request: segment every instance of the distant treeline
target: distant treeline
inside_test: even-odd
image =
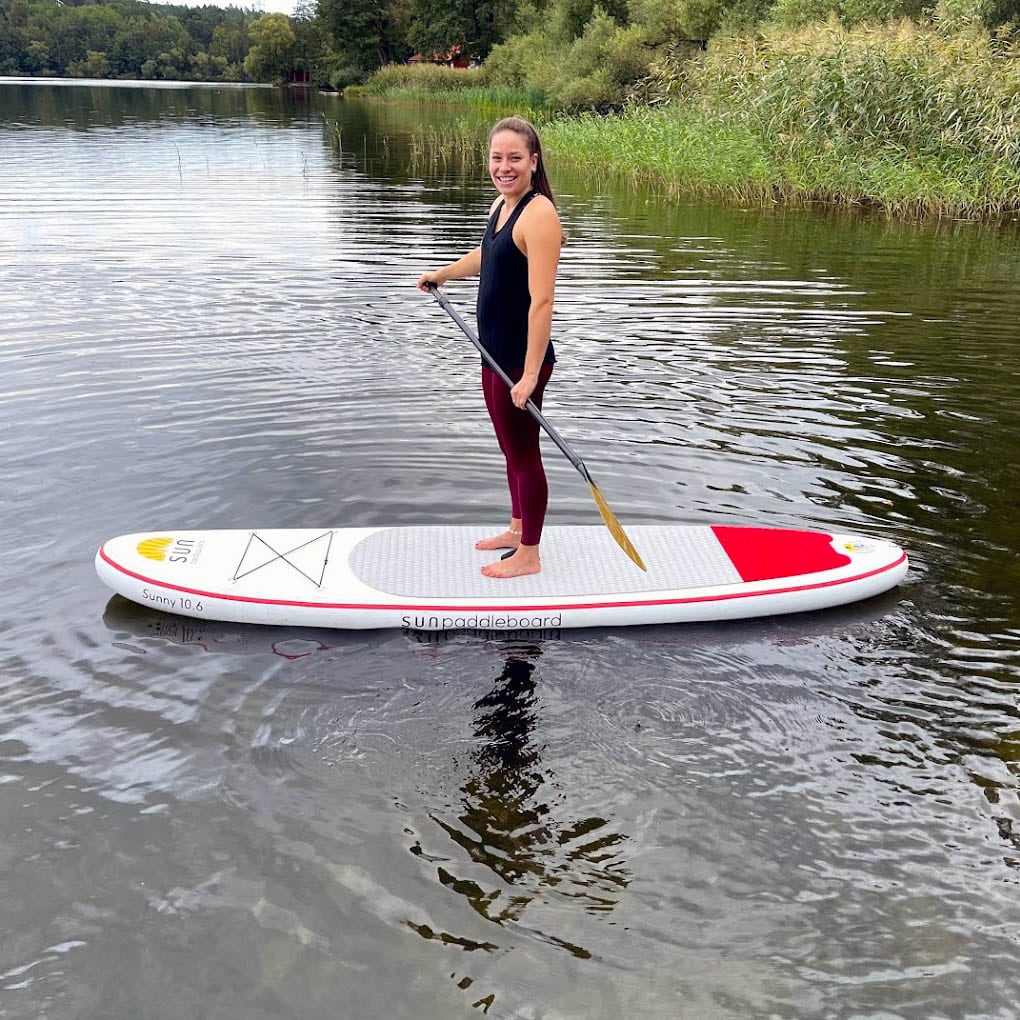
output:
[[[268,81],[286,78],[294,70],[310,64],[315,55],[313,18],[288,18],[281,14],[261,15],[257,12],[210,6],[195,7],[150,4],[135,0],[88,3],[69,0],[0,0],[0,73],[45,76],[223,81]]]
[[[513,30],[516,22],[516,0],[303,0],[293,16],[210,6],[155,5],[137,0],[0,0],[0,74],[52,76],[231,81],[283,81],[296,75],[317,86],[337,88],[364,81],[379,67],[424,53],[426,60],[480,61]]]

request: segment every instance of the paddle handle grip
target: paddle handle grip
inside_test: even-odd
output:
[[[513,388],[514,382],[481,343],[474,333],[434,282],[425,284],[436,299],[477,349],[490,368],[495,371],[509,388]],[[587,481],[592,484],[588,471],[582,460],[569,446],[566,441],[545,417],[529,397],[524,407],[538,422],[558,447]]]

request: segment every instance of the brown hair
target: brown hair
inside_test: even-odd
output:
[[[529,153],[538,157],[532,179],[532,185],[534,189],[545,196],[555,205],[555,202],[545,169],[540,140],[534,126],[524,118],[517,116],[510,116],[501,120],[493,126],[489,133],[488,139],[490,146],[493,136],[502,131],[511,131],[517,134],[525,140]]]

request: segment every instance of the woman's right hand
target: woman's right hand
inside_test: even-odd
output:
[[[439,271],[429,271],[422,274],[419,278],[416,285],[418,289],[424,292],[428,292],[431,288],[440,286],[443,280]]]

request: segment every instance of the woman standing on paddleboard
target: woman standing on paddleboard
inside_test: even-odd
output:
[[[482,382],[485,401],[506,466],[511,503],[511,523],[503,533],[477,541],[476,549],[513,549],[513,554],[482,567],[482,574],[496,578],[521,576],[540,572],[539,546],[548,500],[548,489],[540,451],[538,422],[524,409],[529,398],[539,408],[556,359],[550,339],[556,276],[562,240],[561,227],[544,166],[539,138],[532,124],[520,117],[509,117],[498,122],[489,133],[489,173],[499,195],[490,206],[489,221],[481,245],[454,263],[421,275],[416,286],[424,291],[452,280],[480,275],[477,305],[477,319],[481,343],[515,384],[511,388],[483,361]]]

